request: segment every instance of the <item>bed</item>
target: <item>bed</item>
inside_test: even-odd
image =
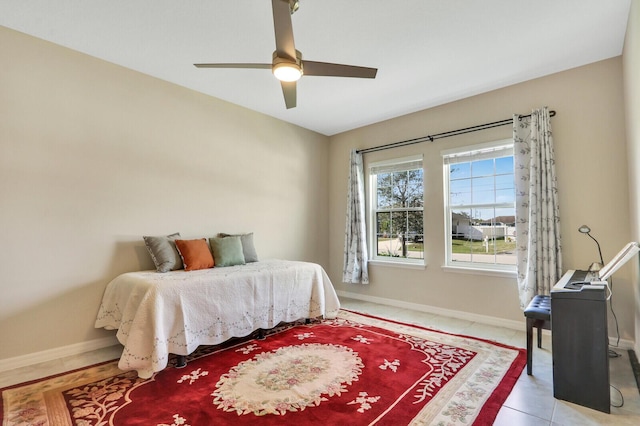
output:
[[[244,337],[259,329],[269,329],[283,322],[319,317],[334,318],[339,310],[340,304],[332,284],[323,268],[315,263],[279,260],[265,260],[244,265],[188,271],[181,270],[162,273],[154,271],[130,272],[118,276],[107,285],[94,327],[117,331],[116,337],[124,347],[118,366],[123,370],[136,370],[140,378],[147,378],[166,367],[170,354],[189,355],[200,345],[215,345],[234,337]]]

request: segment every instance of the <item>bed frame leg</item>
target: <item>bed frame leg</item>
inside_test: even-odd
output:
[[[264,340],[265,338],[265,333],[263,329],[259,329],[258,332],[258,340]]]
[[[306,318],[305,321],[305,323],[306,325],[311,324],[311,320],[310,318]]]
[[[177,355],[176,357],[175,368],[182,368],[186,367],[187,363],[186,360],[186,356],[182,355]]]

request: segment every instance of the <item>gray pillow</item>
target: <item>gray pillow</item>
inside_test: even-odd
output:
[[[253,237],[253,233],[241,234],[233,234],[219,233],[218,236],[223,238],[228,237],[235,236],[240,237],[242,245],[243,253],[246,263],[256,262],[259,260],[254,244]]]
[[[175,233],[167,236],[143,236],[144,241],[147,248],[156,267],[157,272],[167,272],[173,270],[183,269],[183,263],[174,241],[181,238],[179,233]]]
[[[240,237],[236,236],[230,236],[232,237],[220,238],[210,238],[209,241],[211,249],[213,253],[215,263],[214,267],[219,267],[239,265],[245,264],[245,260],[242,249],[242,245]]]

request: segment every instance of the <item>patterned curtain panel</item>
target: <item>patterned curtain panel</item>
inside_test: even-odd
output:
[[[530,117],[514,116],[513,123],[514,154],[516,190],[517,275],[521,309],[525,309],[533,296],[539,294],[549,294],[552,287],[562,275],[562,264],[559,213],[552,134],[548,107],[533,111]]]
[[[352,150],[350,157],[350,169],[348,193],[344,253],[343,282],[348,283],[354,283],[369,284],[367,267],[368,255],[366,241],[365,206],[364,175],[362,154]]]

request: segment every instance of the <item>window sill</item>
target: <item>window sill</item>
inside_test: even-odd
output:
[[[426,269],[426,263],[408,262],[389,261],[379,260],[369,260],[368,263],[369,265],[384,266],[400,268],[415,269],[419,269],[423,270]]]
[[[513,271],[493,269],[483,269],[467,267],[451,266],[443,265],[442,270],[446,272],[459,273],[465,274],[493,276],[507,278],[517,278],[517,272]]]

